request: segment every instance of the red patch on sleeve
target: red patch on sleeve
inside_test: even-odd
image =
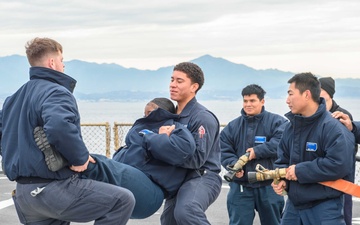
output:
[[[202,126],[200,126],[198,130],[198,131],[200,138],[204,138],[203,137],[206,132],[205,128]]]

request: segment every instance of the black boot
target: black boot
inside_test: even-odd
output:
[[[39,148],[43,153],[44,154],[46,163],[50,171],[56,172],[69,164],[67,162],[64,158],[59,152],[52,148],[48,141],[45,133],[42,127],[39,126],[34,128],[34,138],[36,143]]]

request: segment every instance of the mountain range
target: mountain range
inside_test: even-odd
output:
[[[154,70],[141,70],[134,68],[126,68],[117,64],[101,64],[77,60],[65,61],[65,73],[77,80],[77,84],[74,93],[75,97],[79,100],[94,101],[135,101],[154,98],[159,96],[168,97],[168,92],[171,73],[174,65],[167,66]],[[258,84],[265,89],[267,98],[284,98],[287,96],[288,80],[296,73],[275,69],[257,70],[242,64],[234,63],[222,58],[219,58],[207,55],[191,60],[202,68],[205,75],[205,83],[198,95],[198,99],[209,100],[238,100],[242,98],[241,91],[247,84]],[[29,65],[25,56],[15,55],[0,57],[0,100],[14,92],[29,79],[28,71]],[[336,83],[336,89],[335,98],[339,97],[348,98],[357,98],[360,94],[360,79],[347,79],[335,79]]]

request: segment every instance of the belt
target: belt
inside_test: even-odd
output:
[[[27,184],[44,183],[50,183],[56,180],[56,179],[43,178],[37,177],[18,177],[16,180],[17,183],[23,184]]]
[[[200,174],[201,176],[205,174],[206,172],[206,170],[204,169],[199,169]]]

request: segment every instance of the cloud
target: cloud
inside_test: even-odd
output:
[[[356,0],[341,1],[337,0],[297,0],[293,1],[283,0],[266,0],[218,1],[212,0],[186,1],[167,1],[163,0],[147,1],[135,1],[125,0],[120,2],[111,0],[47,1],[40,0],[30,1],[0,1],[2,11],[0,15],[1,35],[0,40],[3,44],[1,54],[5,55],[16,54],[23,55],[25,42],[36,36],[44,36],[56,39],[64,46],[64,59],[78,59],[97,62],[113,62],[130,67],[155,69],[162,66],[166,66],[193,59],[205,54],[209,54],[257,68],[273,68],[295,70],[303,67],[304,70],[330,74],[334,76],[359,76],[360,67],[354,58],[360,50],[360,3]],[[343,65],[338,65],[339,59],[343,57],[347,71],[345,75]]]

